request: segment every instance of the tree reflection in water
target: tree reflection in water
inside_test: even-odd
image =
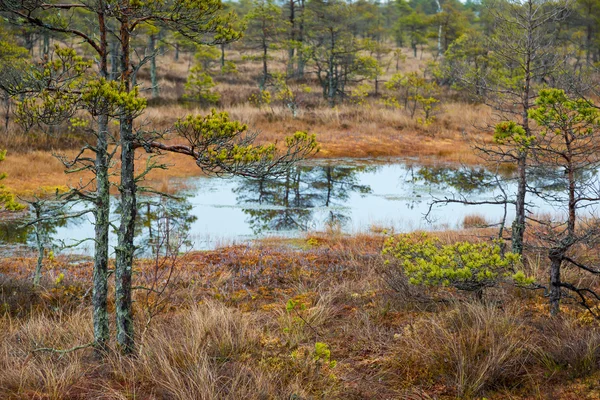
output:
[[[188,197],[184,196],[176,197],[151,197],[142,199],[138,205],[138,213],[136,221],[136,243],[138,250],[138,254],[146,256],[153,255],[162,248],[166,248],[164,245],[182,247],[188,247],[192,246],[189,236],[192,224],[198,219],[192,214],[193,206],[189,201]]]
[[[43,209],[40,215],[41,222],[37,224],[39,228],[39,233],[45,247],[58,249],[69,244],[61,243],[56,243],[53,239],[58,229],[71,225],[75,225],[84,220],[85,216],[80,216],[76,218],[65,218],[68,213],[68,208],[66,207],[51,214],[51,213]],[[30,211],[24,218],[0,222],[0,243],[7,243],[21,245],[28,245],[35,242],[35,225],[29,222],[35,220],[35,214]]]
[[[496,175],[481,167],[465,167],[459,168],[447,166],[420,166],[412,176],[413,183],[427,183],[441,189],[451,189],[461,194],[483,193],[492,189],[497,185],[496,179]]]
[[[250,204],[254,207],[243,208],[243,212],[248,216],[248,222],[255,234],[259,234],[268,231],[276,232],[300,230],[305,231],[312,228],[311,224],[314,220],[314,210],[319,208],[327,210],[326,224],[345,224],[350,218],[344,205],[352,193],[366,194],[371,192],[371,188],[367,185],[358,184],[358,173],[377,168],[370,166],[299,166],[292,168],[283,178],[275,179],[244,180],[234,189],[237,203],[242,206]]]

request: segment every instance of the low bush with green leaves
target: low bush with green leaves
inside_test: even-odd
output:
[[[387,256],[386,265],[393,269],[391,261],[396,259],[398,266],[411,284],[416,285],[456,287],[456,289],[481,293],[485,288],[495,286],[501,282],[506,281],[521,285],[527,285],[534,282],[520,270],[521,259],[518,254],[502,251],[502,246],[500,242],[487,242],[475,243],[466,241],[444,244],[437,238],[425,233],[403,234],[389,237],[384,244],[383,254]]]

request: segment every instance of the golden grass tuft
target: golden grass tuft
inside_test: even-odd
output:
[[[464,217],[462,225],[464,229],[475,228],[483,228],[489,226],[489,222],[487,220],[484,215],[478,214],[469,214]]]
[[[525,372],[525,365],[529,362],[530,354],[525,325],[516,310],[502,310],[492,305],[472,303],[465,303],[433,317],[421,319],[406,327],[403,332],[397,335],[398,341],[395,356],[400,375],[409,376],[416,373],[413,379],[447,379],[459,398],[472,398],[481,394],[484,390],[508,384],[515,385]]]

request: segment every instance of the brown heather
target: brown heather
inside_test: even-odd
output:
[[[384,236],[376,232],[349,236],[332,231],[295,240],[271,239],[250,246],[226,247],[213,251],[188,254],[177,267],[176,277],[167,293],[167,308],[145,328],[143,293],[137,292],[138,356],[129,359],[110,353],[99,363],[90,348],[66,353],[38,351],[42,348],[68,349],[91,341],[89,285],[90,267],[61,257],[48,265],[43,288],[33,290],[27,280],[34,261],[26,258],[0,260],[0,302],[3,306],[0,322],[0,398],[15,399],[285,399],[474,398],[503,399],[573,399],[600,395],[600,336],[597,324],[576,306],[567,306],[562,318],[547,318],[545,298],[531,291],[509,287],[490,289],[483,302],[450,290],[403,286],[407,289],[396,292],[389,284],[380,252]],[[445,242],[483,237],[492,233],[488,230],[446,231],[439,236]],[[337,366],[331,367],[313,357],[316,342],[326,343]],[[527,272],[544,276],[546,266],[533,254],[527,254]],[[140,273],[152,265],[143,259],[135,266]],[[142,285],[149,274],[139,273],[136,284]],[[298,305],[293,311],[285,310],[290,298]],[[65,277],[61,283],[54,282],[61,272]]]

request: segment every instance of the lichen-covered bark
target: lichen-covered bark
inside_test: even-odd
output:
[[[123,354],[130,354],[134,352],[134,334],[132,304],[132,267],[134,251],[134,227],[137,208],[136,201],[136,185],[134,171],[135,154],[132,116],[124,109],[120,118],[121,170],[121,181],[120,185],[121,201],[121,216],[116,253],[116,266],[115,275],[117,342]],[[131,69],[129,57],[130,30],[125,10],[121,23],[120,35],[121,39],[121,79],[126,91],[131,90]]]
[[[108,164],[108,145],[107,141],[108,117],[104,115],[99,117],[99,126],[96,159],[96,172],[97,188],[95,210],[95,245],[93,279],[93,315],[94,337],[97,350],[106,351],[109,340],[109,321],[107,305],[108,287],[108,263],[109,241],[109,226],[110,206]]]
[[[102,353],[107,350],[110,338],[109,323],[109,317],[107,305],[108,289],[109,226],[110,216],[110,197],[108,135],[109,116],[105,114],[98,116],[98,126],[95,167],[96,179],[96,201],[94,214],[95,218],[95,244],[93,278],[93,291],[92,295],[94,339],[97,351]],[[100,34],[99,48],[100,66],[100,75],[104,78],[108,78],[108,53],[107,30],[104,11],[104,2],[100,1],[98,5],[98,19]]]

